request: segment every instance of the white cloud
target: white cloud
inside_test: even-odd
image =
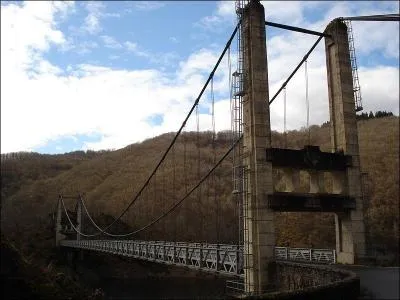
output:
[[[94,149],[122,147],[130,143],[167,131],[174,131],[178,129],[177,120],[182,119],[182,112],[188,111],[203,83],[204,78],[193,73],[190,68],[197,68],[197,64],[191,62],[189,66],[182,64],[181,68],[188,72],[188,76],[180,78],[170,77],[156,70],[129,71],[112,69],[101,65],[85,64],[67,66],[67,75],[42,57],[42,53],[54,44],[58,45],[65,41],[63,36],[50,21],[52,16],[46,16],[47,26],[38,27],[43,23],[33,15],[32,20],[20,28],[2,26],[2,50],[8,51],[7,60],[2,56],[2,73],[8,76],[2,76],[2,96],[1,125],[2,152],[29,150],[44,144],[51,139],[79,134],[98,133],[103,138],[97,143],[87,143],[86,147]],[[9,22],[29,13],[29,8],[10,6],[2,10],[2,22]],[[151,128],[146,119],[153,114],[165,115],[163,125]],[[30,40],[29,28],[40,28],[36,40]],[[131,50],[136,51],[138,46],[131,42],[126,44]],[[112,44],[113,40],[104,35],[102,38],[105,43]],[[19,56],[13,55],[15,49],[22,51]],[[31,75],[27,73],[28,68],[35,70]],[[18,42],[21,38],[25,42],[22,47]],[[32,61],[33,54],[38,54]]]
[[[398,68],[381,66],[378,61],[373,62],[371,67],[366,68],[360,65],[360,56],[367,57],[373,53],[375,57],[383,56],[398,60],[398,41],[399,31],[398,24],[389,22],[353,22],[353,29],[356,52],[359,64],[359,74],[364,110],[389,110],[398,115],[399,110],[399,82]],[[319,31],[323,31],[330,21],[341,16],[346,16],[393,13],[391,5],[378,6],[365,2],[357,2],[357,6],[349,2],[325,2],[307,3],[299,2],[287,11],[286,22],[285,18],[272,20],[290,25],[294,23],[298,26]],[[271,98],[307,52],[317,38],[316,37],[294,32],[283,31],[280,35],[269,37],[267,32],[268,67],[269,71],[270,97]],[[329,119],[324,42],[322,41],[308,59],[310,114],[310,124],[320,124]],[[287,85],[287,129],[297,129],[306,125],[305,85],[304,65]],[[271,106],[271,123],[273,129],[283,131],[283,94],[282,92]],[[314,9],[321,5],[324,9],[321,18],[312,23],[304,19],[305,10],[311,6]],[[273,2],[265,1],[267,17],[268,15],[267,7],[278,17],[279,8],[272,10],[271,6],[279,4]]]
[[[102,31],[101,20],[102,18],[106,18],[110,17],[119,18],[121,15],[118,13],[113,13],[105,12],[106,6],[105,4],[100,1],[89,1],[85,3],[86,10],[89,12],[85,18],[84,23],[82,29],[90,34],[96,34]]]
[[[261,1],[261,3],[264,7],[265,11],[265,16],[266,20],[274,22],[279,22],[287,24],[296,25],[300,24],[303,20],[303,11],[305,6],[302,1],[284,1],[286,2],[278,1]]]
[[[212,15],[206,16],[199,21],[194,24],[195,27],[199,27],[203,29],[208,30],[215,32],[221,32],[226,25],[232,27],[236,23],[235,2],[233,1],[217,1],[216,8]]]
[[[163,7],[167,4],[165,2],[157,1],[135,1],[133,4],[136,9],[144,11],[149,11],[158,9]]]
[[[175,43],[179,43],[179,39],[173,36],[172,36],[168,39],[172,42]]]
[[[218,58],[218,53],[213,53],[208,50],[203,48],[189,56],[188,60],[180,63],[181,68],[179,70],[179,77],[182,79],[194,74],[206,72],[210,73]]]
[[[151,54],[150,53],[143,50],[140,50],[138,44],[130,41],[126,41],[124,44],[127,50],[131,52],[140,57],[144,57],[149,58],[151,57]]]
[[[119,148],[158,134],[177,130],[201,89],[223,48],[207,45],[185,58],[181,58],[180,64],[170,64],[175,58],[173,53],[158,54],[147,51],[132,41],[121,43],[106,34],[100,37],[106,46],[122,45],[124,49],[153,62],[162,62],[168,66],[169,73],[153,69],[133,70],[116,69],[88,62],[78,65],[70,65],[64,70],[45,59],[43,55],[53,47],[68,47],[68,40],[57,27],[55,16],[73,9],[73,4],[44,2],[36,3],[28,2],[20,6],[10,4],[2,6],[1,15],[1,87],[1,152],[28,150],[44,144],[49,140],[64,136],[95,133],[101,136],[101,141],[88,143],[84,147],[92,149]],[[268,39],[270,97],[278,89],[316,39],[302,34],[286,32]],[[399,76],[397,67],[379,66],[366,67],[360,66],[359,74],[365,110],[390,110],[398,114]],[[311,106],[311,123],[321,123],[328,119],[328,106],[324,47],[322,42],[308,60],[310,80],[309,91]],[[393,50],[397,40],[385,42],[383,36],[398,36],[398,28],[388,26],[382,34],[380,23],[370,23],[367,30],[354,27],[357,51],[364,54],[377,53],[398,59]],[[305,125],[304,80],[304,68],[289,83],[287,90],[288,129],[298,128]],[[230,129],[229,100],[227,96],[229,78],[226,58],[224,58],[214,80],[216,125],[217,130]],[[290,19],[297,20],[299,26],[322,30],[327,24],[326,18],[332,18],[342,15],[358,13],[349,3],[320,4],[328,7],[322,19],[312,23],[304,22],[304,8],[300,2],[289,9],[285,16],[291,25]],[[210,103],[210,87],[205,91],[200,118],[202,130],[211,128]],[[271,117],[273,129],[283,130],[282,94],[271,107]],[[218,2],[215,15],[235,21],[235,15],[230,8],[233,2]],[[147,119],[155,114],[163,115],[163,123],[157,126],[151,126]],[[193,118],[187,123],[187,130],[195,130],[196,124]],[[99,45],[88,44],[80,50],[91,49]],[[77,50],[79,45],[69,45]],[[318,4],[306,3],[306,7]]]
[[[217,15],[222,17],[231,18],[236,18],[235,7],[235,2],[233,1],[219,1],[217,4]]]
[[[356,50],[359,55],[367,55],[375,51],[380,52],[386,56],[386,57],[399,58],[399,34],[395,34],[399,32],[399,26],[398,22],[353,22],[353,29],[354,33],[355,45]],[[379,28],[379,30],[375,29]]]
[[[178,58],[177,54],[174,52],[165,52],[155,53],[145,50],[144,50],[140,47],[139,47],[137,43],[129,41],[127,41],[122,44],[124,45],[126,50],[130,52],[139,57],[146,58],[149,62],[161,65],[162,66],[167,66],[169,65]]]
[[[88,12],[88,14],[85,19],[84,26],[84,30],[91,34],[95,34],[101,31],[102,29],[100,24],[100,20],[102,11],[105,7],[105,5],[101,2],[94,1],[90,1],[86,3],[86,8]]]
[[[113,49],[121,49],[122,47],[122,45],[112,37],[107,35],[103,35],[99,37],[102,39],[102,40],[105,46],[105,47]]]
[[[97,16],[96,16],[92,13],[90,13],[85,19],[85,28],[89,33],[93,34],[98,33],[101,29],[99,20]]]
[[[359,71],[361,90],[363,101],[364,111],[391,110],[394,114],[399,115],[399,69],[394,67],[382,66],[378,66],[373,68],[360,68]]]

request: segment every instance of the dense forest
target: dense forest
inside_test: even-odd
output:
[[[1,155],[1,224],[2,234],[24,257],[33,258],[46,267],[49,263],[49,257],[53,257],[54,237],[53,215],[59,194],[74,195],[82,194],[89,211],[99,225],[108,225],[130,203],[148,177],[175,134],[169,133],[114,151],[79,151],[56,155],[46,155],[35,153],[10,153]],[[379,263],[398,264],[399,220],[399,117],[386,114],[359,117],[358,125],[361,165],[366,196],[364,207],[369,253],[386,259]],[[172,205],[182,198],[231,146],[232,141],[230,132],[220,132],[214,139],[211,132],[204,132],[199,135],[195,133],[185,133],[179,137],[176,144],[156,174],[129,210],[112,230],[116,233],[139,229],[164,212]],[[230,155],[202,185],[189,196],[178,209],[150,228],[130,237],[134,239],[167,239],[181,241],[237,242],[239,228],[237,203],[232,195],[232,159]],[[334,248],[335,242],[333,214],[281,213],[276,216],[277,244],[282,246]],[[289,132],[285,135],[273,131],[273,146],[300,149],[307,143],[308,132],[303,130]],[[330,151],[329,123],[320,126],[314,125],[310,127],[310,144],[319,146],[324,151]],[[84,221],[84,232],[95,232],[86,217]],[[74,210],[73,200],[67,202],[68,209]],[[279,180],[279,174],[274,174],[274,179]]]

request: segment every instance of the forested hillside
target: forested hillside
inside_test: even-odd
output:
[[[172,139],[174,134],[166,134],[116,151],[86,152],[79,151],[62,155],[41,155],[34,153],[22,153],[2,155],[1,168],[1,220],[2,232],[25,252],[45,256],[54,244],[53,226],[51,218],[59,193],[71,195],[83,194],[89,210],[100,224],[106,225],[125,208],[149,175]],[[399,118],[395,116],[358,120],[360,150],[362,171],[367,173],[368,189],[368,206],[365,211],[369,242],[387,253],[398,253],[399,231]],[[231,145],[230,134],[226,132],[219,133],[213,151],[212,134],[206,132],[197,137],[195,133],[186,133],[179,141],[174,150],[175,156],[169,156],[161,171],[152,182],[154,187],[146,192],[129,211],[115,231],[139,228],[178,200],[174,195],[182,195],[198,182],[198,158],[200,153],[200,166],[202,175],[213,166],[215,156],[217,161]],[[157,224],[150,230],[132,238],[143,238],[187,240],[234,241],[237,237],[237,205],[232,199],[232,183],[231,164],[228,158],[217,171],[216,176],[210,179],[209,188],[203,190],[200,196],[195,193],[187,199],[177,214],[169,216],[165,222]],[[333,216],[329,214],[283,213],[277,215],[277,241],[279,245],[333,248],[335,239]],[[325,151],[330,151],[329,125],[311,126],[311,144],[318,145]],[[286,139],[288,148],[301,148],[308,142],[306,131],[289,131]],[[273,132],[273,146],[282,148],[285,144],[285,137],[281,134]],[[185,176],[183,169],[191,171]],[[86,231],[94,230],[87,225]],[[74,209],[71,201],[68,208]],[[196,143],[201,146],[198,153]],[[218,225],[218,237],[215,229]],[[219,216],[217,221],[216,210]]]

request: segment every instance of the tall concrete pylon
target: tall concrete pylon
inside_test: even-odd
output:
[[[272,170],[272,164],[266,160],[266,149],[271,147],[270,115],[268,101],[269,97],[267,63],[266,40],[264,7],[257,1],[251,1],[244,8],[242,12],[242,24],[241,29],[243,56],[243,100],[243,163],[245,175],[245,186],[243,198],[244,230],[244,258],[245,292],[251,294],[259,294],[266,291],[271,280],[268,272],[270,263],[274,256],[275,236],[274,215],[273,211],[267,208],[267,195],[273,193]]]
[[[56,239],[55,241],[56,247],[60,246],[60,242],[65,239],[66,236],[65,235],[61,233],[62,229],[62,210],[61,195],[60,195],[58,200],[57,207],[56,218],[55,227]]]
[[[361,182],[360,164],[358,136],[352,74],[352,70],[350,58],[348,37],[346,24],[338,19],[334,19],[327,27],[325,32],[331,35],[331,38],[325,38],[325,44],[329,100],[331,143],[333,152],[344,152],[345,155],[351,156],[352,164],[344,174],[333,174],[333,192],[339,194],[346,194],[355,199],[356,205],[355,210],[343,213],[336,213],[335,219],[336,231],[336,240],[337,262],[349,264],[354,264],[358,258],[362,258],[365,254],[366,249]]]
[[[77,241],[80,241],[81,239],[81,234],[78,232],[82,232],[82,199],[81,195],[78,196],[77,205],[76,218],[77,222],[76,226],[78,231],[77,232]]]

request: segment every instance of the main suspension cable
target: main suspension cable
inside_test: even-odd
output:
[[[212,173],[222,162],[230,153],[239,142],[242,138],[241,135],[236,141],[227,151],[214,166],[214,167],[210,169],[208,173],[202,177],[196,185],[178,202],[172,206],[165,212],[147,225],[137,230],[124,234],[112,234],[107,232],[103,232],[109,236],[118,237],[123,237],[135,234],[140,232],[153,225],[173,211],[177,207],[195,191]],[[98,236],[103,233],[86,234],[80,231],[75,227],[67,214],[67,216],[72,226],[75,231],[83,236],[87,237],[91,237]],[[90,215],[87,209],[83,198],[80,198],[82,202],[82,205],[90,220],[96,228],[100,228],[94,221]],[[67,211],[62,201],[65,212]]]
[[[185,126],[185,125],[192,113],[195,108],[198,104],[201,98],[209,83],[213,77],[221,61],[229,47],[240,25],[241,21],[240,19],[236,26],[216,63],[207,80],[199,94],[194,103],[176,134],[168,147],[155,167],[150,175],[136,195],[133,199],[129,204],[121,213],[116,219],[103,229],[99,229],[101,233],[105,232],[119,220],[129,209],[133,204],[140,196],[145,188],[149,183],[151,179],[154,175],[164,160],[180,134]]]
[[[184,201],[203,183],[210,175],[224,160],[241,140],[243,136],[240,136],[236,141],[227,151],[220,159],[213,168],[209,170],[209,172],[205,175],[203,177],[183,198],[172,206],[166,211],[158,217],[148,224],[139,229],[126,234],[112,235],[115,236],[122,237],[124,236],[133,235],[141,232],[145,230],[155,224],[168,215],[177,207]],[[67,216],[74,230],[80,234],[87,237],[91,237],[97,235],[99,234],[90,235],[84,234],[79,231],[72,223],[67,214]],[[64,209],[66,212],[64,204],[64,202],[63,205]]]
[[[82,232],[75,226],[74,225],[70,218],[65,206],[65,204],[62,196],[59,197],[59,198],[63,207],[65,213],[70,224],[75,231],[79,234],[85,237],[92,237],[97,235],[95,234],[86,234]]]
[[[214,167],[204,176],[202,178],[183,198],[172,206],[165,212],[157,218],[145,226],[137,230],[130,233],[128,234],[131,235],[136,234],[146,229],[160,221],[160,220],[168,215],[185,200],[207,179],[210,175],[222,162],[230,153],[236,145],[242,139],[241,135],[237,140],[227,151],[220,159]]]
[[[280,93],[287,84],[298,70],[301,66],[307,59],[311,53],[315,48],[321,40],[324,37],[320,36],[311,48],[306,54],[294,70],[289,76],[285,82],[282,85],[275,95],[269,100],[269,104],[271,104]]]

